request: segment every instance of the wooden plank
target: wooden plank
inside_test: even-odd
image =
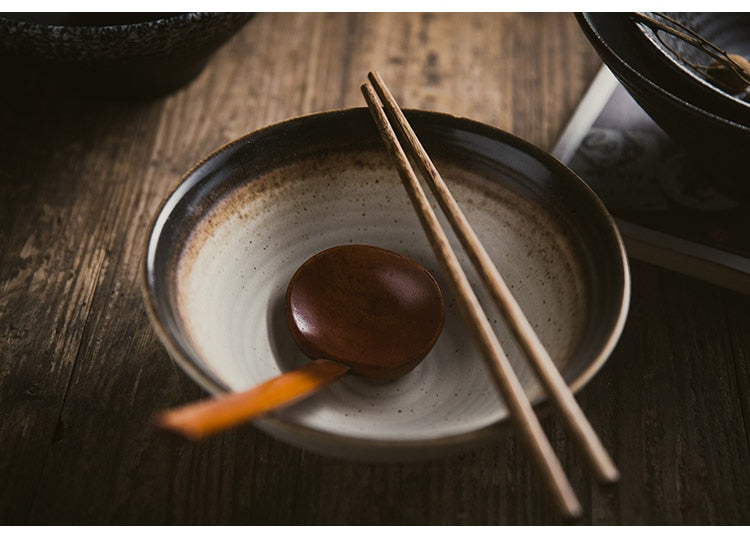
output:
[[[523,448],[513,436],[504,436],[477,450],[434,461],[397,464],[352,463],[319,456],[282,443],[248,426],[196,445],[157,432],[148,423],[154,411],[201,397],[203,393],[173,365],[156,339],[143,309],[137,277],[148,226],[165,196],[195,162],[223,143],[267,124],[312,112],[364,104],[358,89],[369,69],[379,70],[404,106],[449,112],[500,126],[542,147],[551,147],[601,63],[569,14],[262,13],[258,15],[216,55],[204,72],[189,87],[161,99],[136,104],[76,98],[43,78],[0,89],[0,427],[0,523],[166,524],[557,524],[561,522]],[[544,426],[586,508],[583,524],[750,524],[749,485],[750,305],[748,298],[640,263],[633,265],[633,305],[623,338],[602,372],[578,395],[581,405],[620,467],[623,481],[611,490],[598,487],[553,414],[543,418]]]

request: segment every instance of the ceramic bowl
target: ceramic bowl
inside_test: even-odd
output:
[[[747,122],[732,114],[727,114],[719,103],[707,99],[704,93],[696,87],[684,87],[674,68],[670,70],[663,56],[655,57],[653,45],[649,44],[628,14],[612,13],[583,13],[576,16],[584,33],[604,62],[635,100],[652,118],[661,127],[690,153],[692,162],[711,179],[715,179],[724,193],[740,202],[747,201],[750,194],[747,184],[746,156],[750,149],[750,117]]]
[[[436,276],[446,299],[445,327],[433,350],[417,368],[400,379],[383,383],[349,374],[307,400],[253,422],[259,428],[287,442],[331,456],[373,461],[434,457],[490,441],[508,424],[508,412],[466,327],[395,168],[380,139],[368,111],[362,108],[316,114],[279,123],[238,139],[209,156],[186,175],[161,208],[148,239],[143,269],[143,286],[146,305],[156,332],[177,364],[210,394],[246,389],[307,362],[286,328],[283,303],[288,280],[307,258],[329,247],[353,243],[375,245],[413,258]],[[577,392],[600,369],[621,334],[629,302],[629,276],[625,253],[615,225],[596,196],[578,177],[549,155],[514,136],[476,122],[439,113],[405,111],[410,121],[572,389]],[[542,405],[545,396],[473,270],[468,272],[531,400]]]
[[[12,86],[12,75],[33,70],[51,75],[72,89],[92,96],[125,99],[156,97],[171,92],[188,83],[200,73],[214,52],[246,23],[253,15],[238,13],[108,13],[0,13],[0,50],[7,70],[9,66],[14,72],[6,73],[6,86]]]
[[[670,72],[679,88],[694,89],[696,93],[705,96],[705,104],[710,110],[714,105],[720,113],[730,119],[750,124],[750,100],[743,95],[732,94],[705,77],[696,67],[708,66],[714,59],[704,51],[673,35],[662,31],[658,33],[644,23],[638,23],[637,28],[641,31],[653,50],[657,61],[664,61],[668,64],[665,70]],[[741,55],[750,59],[750,13],[710,12],[668,12],[663,14],[646,12],[646,15],[674,27],[664,16],[693,31],[708,41],[727,52]]]

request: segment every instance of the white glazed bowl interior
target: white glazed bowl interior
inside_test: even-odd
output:
[[[310,116],[268,128],[224,148],[188,175],[162,209],[151,238],[144,275],[147,305],[162,340],[181,366],[212,393],[244,390],[308,361],[293,342],[284,319],[284,295],[290,277],[307,258],[334,245],[355,243],[375,245],[409,256],[430,270],[440,284],[446,301],[446,326],[432,351],[416,369],[401,379],[383,383],[349,374],[307,400],[255,421],[256,426],[291,443],[334,456],[371,459],[424,457],[446,453],[492,437],[509,416],[474,341],[466,327],[399,177],[364,109]],[[614,346],[624,322],[628,298],[627,266],[620,239],[609,217],[590,191],[564,168],[518,140],[495,151],[486,150],[511,137],[488,127],[443,115],[414,112],[415,123],[438,126],[423,133],[434,144],[433,155],[444,178],[566,379],[577,390],[597,371]],[[457,250],[529,397],[537,403],[545,397],[526,361],[461,250]],[[298,137],[285,146],[291,134],[319,133],[319,148]],[[466,127],[485,143],[476,143],[471,135],[455,136],[454,128]],[[502,157],[516,154],[519,171],[500,162]],[[328,133],[338,125],[353,131],[359,140],[347,139],[349,131]]]

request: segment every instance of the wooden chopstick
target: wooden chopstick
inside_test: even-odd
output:
[[[478,239],[395,101],[380,77],[372,71],[367,75],[372,84],[363,84],[362,91],[388,149],[394,158],[400,175],[432,246],[458,298],[459,304],[479,343],[497,386],[534,458],[539,465],[560,509],[569,517],[577,517],[581,512],[581,506],[503,350],[435,214],[400,142],[388,119],[386,109],[398,127],[458,236],[512,327],[529,356],[548,390],[594,462],[599,476],[606,480],[616,480],[619,474],[536,335]]]
[[[603,482],[616,482],[619,478],[619,472],[572,393],[505,282],[452,195],[394,98],[377,72],[370,72],[368,77],[382,100],[387,114],[395,123],[403,139],[407,141],[416,161],[472,262],[479,272],[494,300],[532,364],[549,397],[560,412],[571,433],[585,452],[599,480]]]

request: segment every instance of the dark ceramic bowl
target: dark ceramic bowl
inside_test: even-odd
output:
[[[648,42],[627,13],[583,13],[576,16],[584,33],[604,62],[642,108],[673,138],[691,153],[692,161],[710,176],[716,178],[726,193],[741,200],[746,200],[750,190],[747,186],[747,154],[750,150],[750,124],[725,114],[720,104],[709,101],[701,89],[682,86],[676,69],[665,69],[668,65],[663,56],[655,57],[655,48]]]
[[[479,351],[461,317],[419,220],[367,109],[361,108],[310,115],[268,126],[224,146],[190,171],[163,205],[150,234],[143,265],[143,294],[153,326],[176,363],[211,394],[244,390],[307,361],[292,340],[284,319],[284,297],[288,280],[307,258],[332,246],[353,243],[380,246],[418,261],[436,277],[446,298],[445,327],[428,356],[408,375],[388,383],[347,375],[309,399],[254,422],[259,428],[291,443],[338,457],[372,460],[430,458],[492,440],[509,422],[508,412],[494,386]],[[433,112],[405,111],[411,123],[572,390],[577,391],[596,374],[616,344],[625,321],[630,293],[627,259],[615,224],[595,194],[571,171],[548,154],[514,136],[476,122]],[[544,393],[487,293],[477,289],[529,399],[543,407]],[[465,269],[472,266],[458,250]],[[479,284],[475,272],[467,276]]]
[[[674,77],[674,91],[685,89],[692,90],[703,99],[698,105],[734,121],[750,125],[750,103],[743,90],[735,94],[719,86],[695,68],[709,65],[714,59],[704,51],[673,35],[662,31],[658,33],[644,23],[638,23],[637,27],[648,41],[647,45],[653,49],[656,62],[667,62],[664,70]],[[664,14],[652,13],[644,14],[673,27],[665,16],[695,32],[708,41],[729,53],[738,54],[750,59],[750,13],[741,13],[669,12]]]
[[[154,97],[168,93],[188,83],[200,73],[212,54],[250,19],[251,14],[217,13],[53,13],[0,13],[0,53],[5,63],[15,69],[33,70],[50,73],[65,83],[93,96],[128,98]]]

